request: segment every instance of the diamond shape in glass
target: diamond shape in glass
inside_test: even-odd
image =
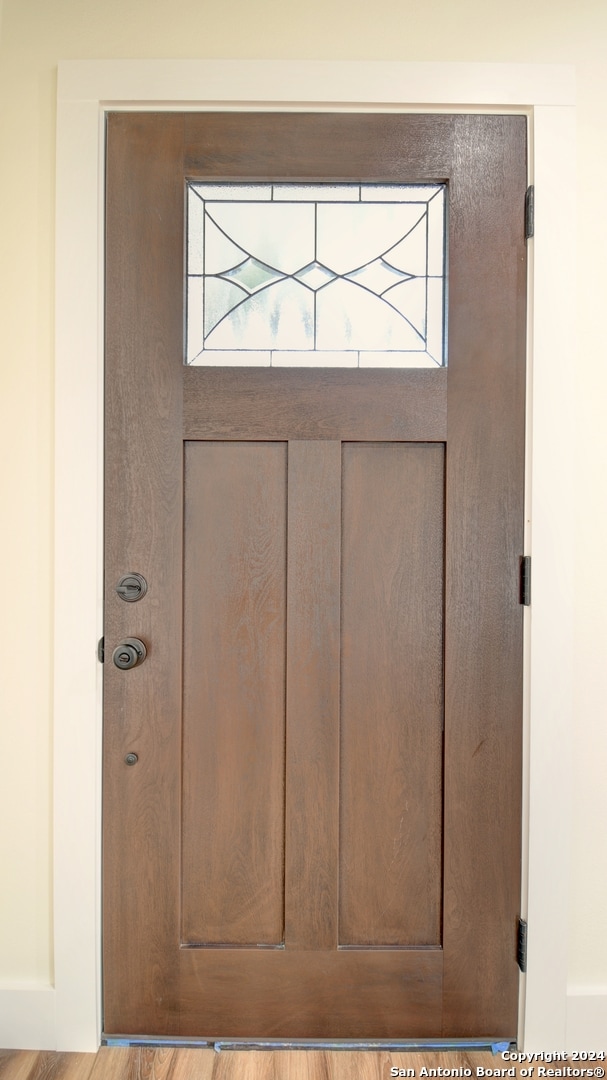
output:
[[[234,268],[220,275],[224,279],[233,281],[252,294],[267,285],[283,279],[285,275],[271,267],[249,256],[249,258]]]
[[[337,275],[332,271],[323,265],[315,261],[300,269],[293,275],[296,279],[309,288],[315,291],[330,281],[334,280]]]
[[[380,258],[370,263],[345,275],[346,279],[360,285],[379,296],[383,294],[386,290],[407,279],[409,275],[390,266]]]

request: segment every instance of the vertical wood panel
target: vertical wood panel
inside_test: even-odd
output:
[[[340,594],[341,472],[341,442],[289,442],[288,672],[287,681],[286,933],[286,946],[327,949],[337,945],[337,885]]]
[[[185,458],[184,684],[182,930],[185,943],[281,944],[283,937],[284,744],[286,581],[286,445],[278,443],[187,443]]]
[[[342,610],[340,924],[340,944],[440,945],[441,940],[442,692],[444,504],[443,449],[442,445],[353,445],[344,446]]]

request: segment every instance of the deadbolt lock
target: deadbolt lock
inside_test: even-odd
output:
[[[122,576],[118,582],[115,591],[121,599],[129,603],[138,601],[147,593],[147,583],[145,579],[141,574],[133,572]]]
[[[126,638],[116,648],[113,653],[112,658],[115,666],[122,670],[126,670],[134,667],[143,662],[147,654],[146,646],[139,638]]]

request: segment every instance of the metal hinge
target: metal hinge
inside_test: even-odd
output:
[[[526,190],[525,201],[525,238],[528,239],[534,236],[534,186],[530,185]]]
[[[517,946],[517,963],[522,973],[525,973],[527,969],[527,921],[519,917],[518,923]]]
[[[528,607],[531,603],[531,556],[522,556],[520,566],[520,603]]]
[[[97,658],[100,663],[104,663],[104,637],[101,637],[98,642],[97,649]]]

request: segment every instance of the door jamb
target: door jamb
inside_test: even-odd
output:
[[[101,1032],[100,885],[101,670],[96,661],[96,643],[102,632],[102,376],[104,116],[109,109],[315,109],[393,111],[513,111],[529,115],[532,177],[538,191],[538,234],[530,248],[526,552],[534,556],[533,606],[525,611],[525,737],[522,913],[531,926],[527,973],[521,980],[521,1021],[519,1042],[526,1050],[565,1049],[567,983],[567,889],[553,886],[567,881],[569,821],[568,750],[572,715],[573,519],[566,513],[574,492],[572,468],[558,430],[572,396],[572,357],[575,351],[574,323],[569,304],[570,290],[557,274],[559,265],[573,265],[575,200],[574,91],[572,68],[553,65],[425,64],[363,62],[209,61],[69,61],[60,65],[58,93],[57,173],[56,322],[55,786],[55,984],[52,1000],[56,1049],[95,1051]],[[565,236],[554,223],[564,217],[570,224]]]

